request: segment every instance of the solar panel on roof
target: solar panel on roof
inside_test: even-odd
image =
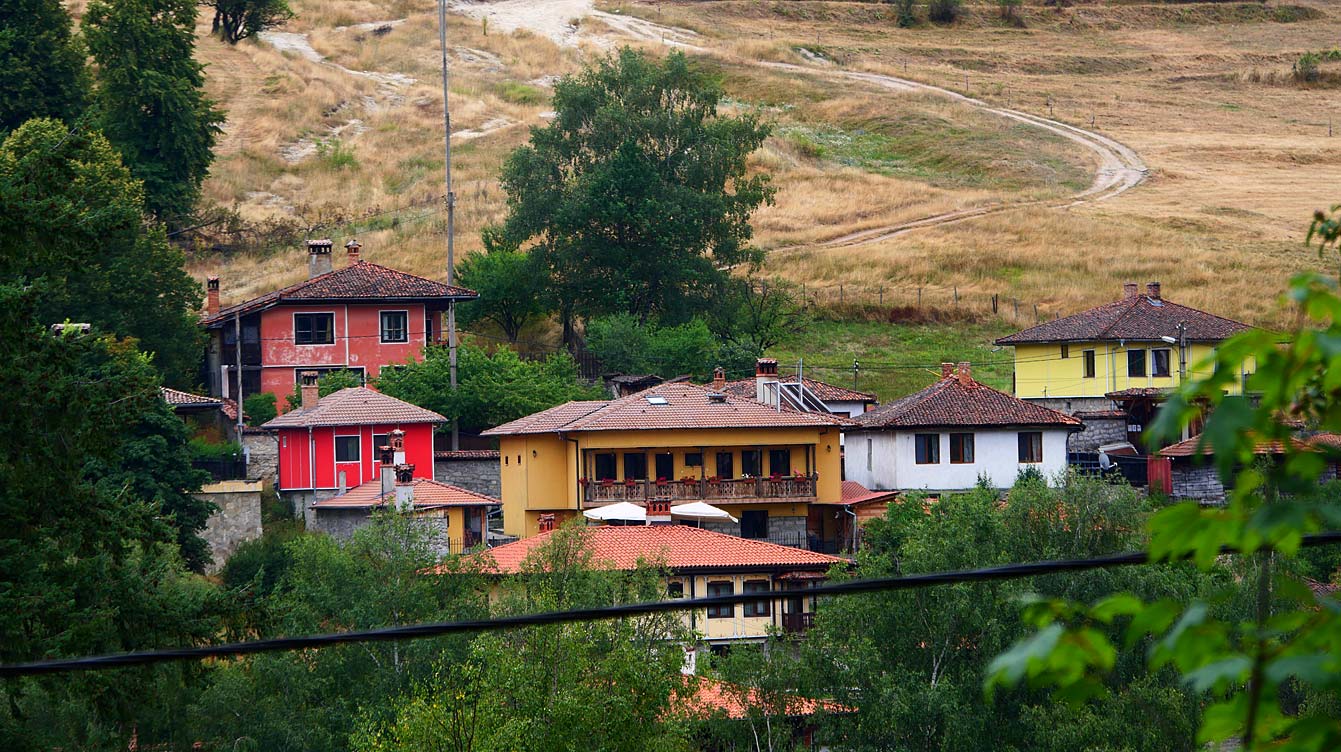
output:
[[[668,401],[664,396],[656,395],[650,395],[645,398],[647,402],[652,405],[668,405]]]

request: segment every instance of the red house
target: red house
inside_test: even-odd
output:
[[[240,370],[242,397],[263,391],[274,394],[281,411],[301,372],[350,369],[367,379],[378,376],[382,367],[418,357],[424,346],[445,336],[442,315],[453,303],[478,298],[476,292],[405,273],[360,259],[361,246],[353,239],[347,244],[348,264],[339,270],[331,267],[332,240],[308,240],[308,280],[226,308],[220,308],[220,288],[217,276],[207,280],[207,308],[202,323],[211,335],[206,362],[206,379],[212,395],[238,400]]]
[[[377,447],[391,445],[392,431],[403,431],[404,453],[403,464],[413,464],[415,478],[433,478],[433,432],[437,425],[447,422],[441,415],[363,387],[342,389],[319,400],[315,374],[308,374],[302,387],[302,406],[266,423],[261,427],[276,430],[278,443],[278,490],[312,500],[329,498],[381,476]]]

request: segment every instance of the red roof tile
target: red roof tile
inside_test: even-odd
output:
[[[161,397],[171,406],[204,407],[222,407],[223,399],[200,395],[160,386]]]
[[[610,402],[572,402],[487,430],[481,435],[492,436],[542,433],[617,430],[748,428],[817,427],[843,425],[850,422],[835,416],[779,410],[755,401],[727,395],[721,403],[709,400],[712,389],[688,383],[666,383]]]
[[[1167,457],[1177,457],[1208,456],[1215,454],[1209,444],[1200,447],[1202,436],[1198,435],[1161,449],[1157,454]],[[1254,454],[1261,455],[1279,455],[1285,453],[1284,443],[1277,440],[1270,441],[1258,441],[1254,449]],[[1290,438],[1291,451],[1316,451],[1315,447],[1303,440],[1295,438]]]
[[[685,684],[692,687],[692,694],[682,697],[677,692],[671,703],[681,717],[696,719],[706,719],[716,716],[737,720],[749,717],[753,709],[758,708],[761,714],[782,715],[792,718],[813,716],[821,712],[836,714],[854,713],[854,709],[829,700],[819,700],[792,695],[782,695],[769,699],[757,689],[733,684],[705,677],[686,677]]]
[[[809,378],[803,376],[802,381],[808,391],[824,402],[842,401],[874,403],[878,401],[876,395],[857,391]],[[723,391],[733,396],[748,399],[755,399],[757,392],[756,379],[751,378],[727,382],[724,386]],[[783,379],[788,383],[795,383],[795,378]]]
[[[498,499],[434,480],[420,478],[414,480],[414,507],[419,510],[454,506],[491,506],[501,504]],[[368,508],[384,506],[395,493],[382,494],[380,479],[374,479],[358,486],[342,495],[314,503],[311,507],[317,509],[347,509]]]
[[[1156,341],[1165,336],[1177,336],[1179,324],[1187,324],[1186,339],[1197,342],[1217,342],[1249,329],[1249,325],[1147,295],[1135,295],[1069,316],[1044,323],[996,340],[997,345],[1011,345],[1037,343],[1121,340]]]
[[[1134,387],[1107,393],[1106,392],[1105,397],[1112,400],[1118,400],[1138,398],[1154,398],[1165,397],[1173,391],[1169,388],[1165,387]]]
[[[654,525],[650,526],[602,526],[587,528],[585,532],[596,563],[622,570],[635,569],[639,561],[660,561],[673,570],[764,568],[827,569],[830,565],[848,563],[842,558],[681,525]],[[492,571],[505,574],[521,573],[523,563],[531,551],[544,544],[555,533],[547,532],[494,548],[475,556],[492,557],[494,564]]]
[[[317,406],[309,410],[295,409],[264,424],[262,428],[301,428],[327,426],[426,423],[446,423],[447,419],[436,413],[383,394],[366,387],[353,387],[340,390],[320,399]]]
[[[1006,394],[969,378],[964,381],[956,374],[947,377],[916,393],[881,406],[852,419],[862,427],[874,429],[955,426],[1080,426],[1082,421],[1071,416]]]
[[[874,501],[888,499],[893,500],[898,494],[894,491],[872,491],[856,481],[844,480],[841,484],[841,504],[849,506]]]
[[[236,314],[244,314],[289,302],[307,303],[321,301],[400,301],[465,300],[477,298],[479,294],[463,287],[452,286],[369,262],[360,262],[318,276],[224,309],[213,315],[204,317],[201,322],[207,327],[218,326],[229,320]]]

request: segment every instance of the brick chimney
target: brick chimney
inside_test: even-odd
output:
[[[955,369],[955,364],[951,362],[941,362],[941,378],[944,379],[949,378],[954,375]]]
[[[719,366],[714,368],[712,386],[713,391],[718,392],[722,392],[724,389],[726,381],[725,376],[725,372],[723,368]]]
[[[394,457],[392,448],[388,445],[384,445],[377,448],[379,459],[380,483],[381,495],[391,494],[394,489]]]
[[[319,401],[319,388],[318,384],[319,374],[314,371],[304,371],[301,375],[301,402],[300,406],[302,410],[307,411],[315,408]]]
[[[974,383],[971,376],[971,364],[968,362],[961,362],[957,364],[957,376],[961,385],[966,386],[970,386]]]
[[[1129,299],[1137,297],[1139,288],[1136,282],[1126,282],[1123,286],[1123,299]]]
[[[538,517],[538,531],[541,533],[550,532],[555,529],[555,514],[543,514]]]
[[[347,257],[349,266],[358,265],[361,261],[360,250],[361,252],[361,244],[355,239],[351,239],[345,246],[347,253]]]
[[[414,475],[415,465],[409,464],[396,464],[395,469],[395,506],[397,511],[405,512],[413,509],[414,493]]]
[[[1161,300],[1161,283],[1157,281],[1153,282],[1149,282],[1146,287],[1147,291],[1147,297],[1153,300]]]
[[[768,385],[775,385],[779,382],[778,373],[778,365],[776,359],[768,358],[759,358],[756,363],[756,400],[772,406],[777,406],[779,395],[776,387],[770,389]]]
[[[404,443],[405,431],[397,429],[390,432],[389,439],[393,455],[393,463],[398,466],[406,463],[406,455]]]
[[[332,263],[331,254],[333,243],[331,239],[311,239],[306,242],[309,255],[309,279],[328,273],[332,271]]]
[[[211,276],[207,278],[206,285],[207,294],[206,301],[206,313],[211,316],[217,315],[221,309],[220,300],[220,284],[218,276]]]

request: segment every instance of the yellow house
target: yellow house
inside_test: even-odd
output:
[[[340,495],[310,504],[307,527],[342,539],[369,521],[373,510],[392,506],[425,521],[430,521],[435,528],[436,547],[443,553],[461,553],[483,543],[489,512],[500,504],[497,499],[462,488],[430,479],[405,477],[397,479],[393,487],[385,487],[380,479],[369,481]]]
[[[704,501],[729,511],[739,522],[705,522],[704,527],[746,537],[804,546],[809,528],[823,529],[820,521],[807,525],[812,505],[841,503],[840,416],[783,410],[688,383],[667,383],[617,400],[570,402],[483,432],[499,438],[504,533],[523,538],[537,534],[542,515],[559,523],[585,510],[620,502],[647,503]]]
[[[698,528],[674,525],[600,526],[584,531],[594,565],[613,570],[635,570],[640,561],[665,567],[665,591],[667,599],[698,598],[759,592],[760,601],[716,606],[682,612],[685,625],[706,642],[715,643],[761,639],[772,631],[803,632],[812,624],[815,601],[806,591],[825,580],[827,571],[835,565],[849,565],[847,559],[757,540],[750,540]],[[484,563],[483,571],[504,575],[523,574],[527,557],[554,533],[550,528],[531,537],[472,555]]]

